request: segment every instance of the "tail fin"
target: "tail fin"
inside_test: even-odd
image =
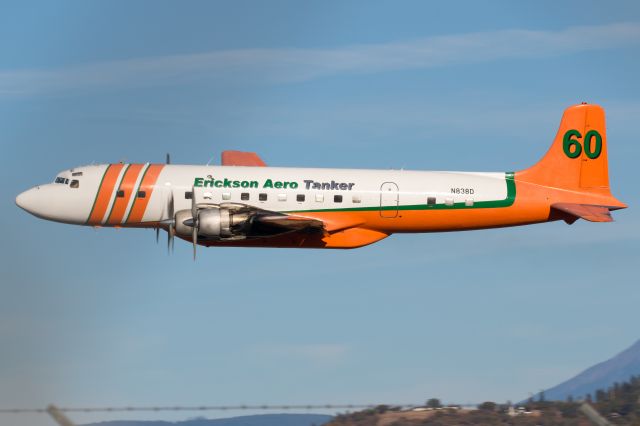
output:
[[[611,209],[627,207],[611,195],[609,185],[607,151],[607,143],[604,111],[600,106],[584,104],[569,107],[564,112],[557,135],[550,149],[540,161],[530,168],[516,174],[517,180],[593,196],[593,204],[605,205]],[[587,203],[591,200],[585,199]]]

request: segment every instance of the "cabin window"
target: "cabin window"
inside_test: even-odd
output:
[[[184,197],[185,195],[185,199],[193,199],[193,192],[189,191],[186,191]]]
[[[323,202],[324,200],[324,194],[316,194],[315,197],[315,201],[318,202]]]
[[[445,205],[449,206],[453,206],[454,205],[454,201],[452,197],[449,197],[445,198]]]
[[[296,201],[299,202],[304,202],[305,200],[305,194],[297,194],[296,197]]]
[[[251,198],[250,197],[249,193],[241,193],[241,200],[246,201],[247,201]]]
[[[472,207],[474,204],[474,200],[472,199],[466,199],[465,202],[465,206],[470,207]]]
[[[144,191],[138,191],[137,196],[139,198],[145,198],[146,196],[146,192]]]
[[[436,203],[436,197],[428,197],[427,200],[427,204],[430,205],[435,205]]]
[[[353,195],[352,200],[353,203],[361,203],[361,199],[360,195]]]
[[[286,201],[287,199],[287,195],[285,194],[278,194],[277,199],[278,197],[278,201]]]
[[[222,200],[230,200],[231,198],[231,194],[229,193],[222,193]]]
[[[79,181],[77,180],[72,180],[70,184],[70,187],[73,188],[79,188]]]
[[[259,196],[259,201],[267,201],[267,194],[265,193],[260,193]]]
[[[118,190],[116,194],[116,197],[121,198],[123,198],[125,195],[125,191],[123,190]]]
[[[337,203],[342,203],[343,199],[343,196],[341,195],[334,195],[334,202]]]

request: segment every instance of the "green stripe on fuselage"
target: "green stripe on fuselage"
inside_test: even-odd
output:
[[[286,213],[329,212],[349,212],[372,211],[386,211],[433,210],[467,209],[490,208],[498,208],[509,207],[515,202],[516,194],[516,186],[514,178],[514,172],[508,172],[504,174],[507,187],[507,195],[505,199],[501,200],[480,201],[476,202],[469,206],[463,202],[455,203],[451,205],[441,204],[425,204],[409,205],[387,206],[359,207],[347,208],[325,209],[298,210],[282,212]]]

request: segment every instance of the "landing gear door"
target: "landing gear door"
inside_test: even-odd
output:
[[[398,216],[399,194],[399,189],[397,184],[393,182],[385,182],[381,185],[380,196],[380,213],[381,217],[388,218],[394,218]]]

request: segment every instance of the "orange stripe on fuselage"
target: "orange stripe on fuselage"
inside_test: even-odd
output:
[[[117,225],[121,223],[132,195],[135,189],[135,184],[140,172],[144,166],[143,164],[133,164],[129,166],[124,175],[119,186],[118,191],[124,191],[124,197],[116,197],[109,217],[106,222],[107,225]]]
[[[126,223],[135,225],[141,223],[148,204],[155,187],[155,184],[164,166],[163,164],[152,164],[147,169],[139,188],[139,191],[145,191],[145,198],[135,198],[132,208]]]
[[[109,165],[98,191],[93,208],[87,223],[91,225],[100,225],[109,206],[112,194],[120,173],[124,165],[122,164],[112,164]]]

